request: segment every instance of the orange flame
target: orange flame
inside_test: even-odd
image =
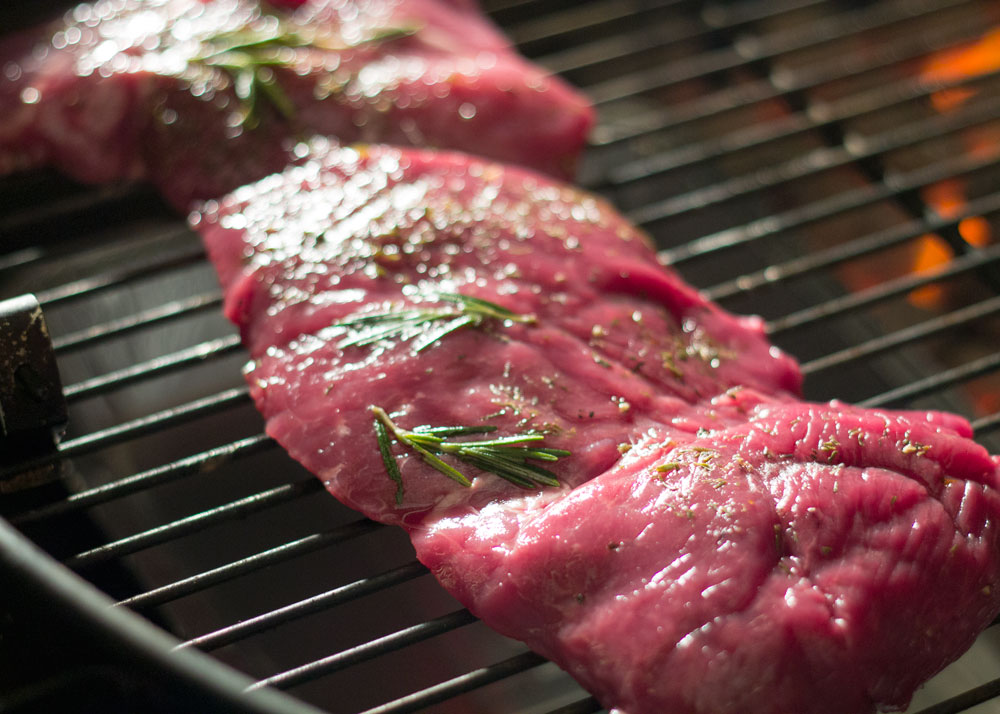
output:
[[[931,82],[944,82],[979,76],[1000,70],[1000,28],[996,28],[985,35],[979,41],[954,49],[935,53],[924,65],[921,77]],[[935,92],[931,97],[932,104],[938,111],[944,113],[955,109],[977,93],[973,89],[957,88]]]
[[[942,218],[953,218],[961,214],[967,205],[965,197],[967,193],[966,182],[958,178],[953,178],[933,184],[922,191],[922,197]],[[948,262],[955,253],[943,238],[935,234],[926,234],[917,241],[916,252],[912,268],[915,272],[932,270]],[[991,241],[991,228],[987,220],[980,216],[972,216],[961,220],[958,225],[958,232],[968,244],[978,247],[983,247]],[[929,309],[940,306],[945,297],[944,287],[937,285],[929,285],[910,292],[909,299],[911,303],[918,307]]]
[[[942,238],[935,234],[925,234],[918,239],[916,247],[916,253],[912,267],[914,272],[928,271],[938,268],[949,261],[953,255],[952,249]],[[930,284],[911,291],[908,297],[909,302],[919,308],[930,309],[939,306],[944,302],[945,296],[944,286],[937,284]]]
[[[950,82],[1000,71],[1000,26],[990,31],[977,41],[960,47],[935,53],[924,64],[920,76],[929,82]],[[953,218],[961,214],[967,205],[967,188],[965,180],[954,178],[931,185],[921,192],[923,200],[943,218]],[[926,234],[917,240],[912,267],[914,271],[933,270],[950,260],[954,253],[946,241],[936,234]],[[972,216],[961,220],[957,226],[959,235],[970,245],[981,248],[992,240],[990,224],[981,216]],[[956,88],[936,92],[931,95],[931,103],[937,111],[944,113],[955,110],[976,94],[976,89]],[[930,285],[912,291],[909,296],[910,303],[928,309],[940,307],[945,298],[945,289],[939,285]],[[996,135],[980,136],[975,131],[963,138],[970,155],[981,156],[996,152]]]

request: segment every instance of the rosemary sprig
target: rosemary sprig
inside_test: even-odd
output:
[[[420,28],[416,25],[378,28],[368,36],[351,44],[328,36],[309,32],[307,28],[293,29],[281,20],[272,23],[257,23],[232,31],[222,32],[202,40],[202,51],[189,60],[189,65],[213,68],[228,74],[240,105],[240,125],[249,128],[257,127],[260,118],[259,101],[264,98],[288,121],[295,117],[295,105],[276,81],[274,69],[292,67],[296,58],[286,50],[305,47],[340,52],[399,39],[416,33]]]
[[[454,304],[449,306],[395,310],[377,313],[363,314],[347,318],[332,326],[348,329],[345,338],[336,345],[341,349],[351,346],[368,346],[392,339],[403,341],[414,339],[412,346],[414,352],[418,353],[436,343],[449,334],[464,327],[477,327],[489,320],[515,323],[531,323],[535,321],[534,316],[518,314],[489,301],[455,293],[440,293],[433,297]]]
[[[456,441],[451,438],[495,432],[496,426],[449,426],[443,427],[421,426],[408,430],[398,427],[381,407],[371,405],[370,409],[375,416],[374,427],[383,463],[389,476],[397,485],[395,496],[396,504],[401,504],[404,496],[401,473],[392,452],[392,439],[421,455],[425,462],[447,477],[466,487],[472,486],[471,480],[463,473],[442,459],[442,454],[486,472],[492,473],[520,487],[528,489],[544,486],[559,486],[555,473],[527,461],[532,460],[551,462],[570,455],[569,451],[541,446],[544,435],[533,432],[485,440]]]
[[[288,29],[281,22],[270,25],[247,26],[241,29],[217,34],[202,41],[202,51],[189,60],[189,64],[211,68],[223,72],[229,76],[239,103],[240,126],[252,129],[258,125],[260,117],[259,100],[266,99],[286,119],[294,119],[294,105],[287,95],[276,82],[274,68],[290,66],[291,60],[282,49],[307,46],[309,42],[299,34]]]

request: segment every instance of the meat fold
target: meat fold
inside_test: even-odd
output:
[[[880,411],[799,401],[800,374],[794,362],[766,341],[759,319],[734,317],[709,302],[658,261],[647,239],[599,199],[531,172],[450,154],[382,147],[347,148],[316,142],[303,163],[206,205],[194,217],[225,289],[227,315],[238,325],[251,355],[246,377],[270,434],[344,502],[370,517],[408,529],[418,556],[452,594],[489,625],[556,661],[607,705],[629,714],[855,714],[904,707],[915,687],[963,651],[998,612],[996,465],[961,418],[945,414]],[[558,477],[559,486],[524,488],[445,453],[440,457],[472,479],[470,488],[458,484],[407,442],[379,438],[386,421],[402,430],[455,425],[496,427],[495,436],[537,435],[561,456],[542,465]],[[495,307],[494,317],[446,331],[429,314],[454,319],[473,297]],[[406,315],[413,323],[384,332],[386,315]]]
[[[460,600],[499,632],[522,640],[566,669],[603,702],[626,712],[789,714],[842,714],[904,708],[915,688],[967,647],[996,614],[997,553],[995,467],[986,452],[925,414],[877,413],[845,406],[764,402],[748,408],[749,422],[684,441],[668,431],[647,433],[619,463],[563,497],[548,501],[496,502],[474,514],[456,511],[411,534],[419,557]],[[757,401],[759,395],[738,394],[737,402]]]
[[[57,22],[3,39],[0,50],[0,174],[48,164],[83,182],[151,181],[173,205],[185,211],[193,198],[212,198],[285,167],[296,155],[298,142],[315,134],[333,136],[342,142],[373,141],[457,149],[529,166],[560,177],[570,177],[593,119],[588,103],[561,81],[517,56],[507,41],[471,3],[442,0],[374,0],[367,2],[324,1],[267,3],[257,0],[129,0],[78,5]]]

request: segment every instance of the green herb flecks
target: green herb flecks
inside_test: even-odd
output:
[[[459,294],[443,293],[433,297],[453,304],[446,306],[405,309],[359,315],[345,319],[332,326],[347,328],[347,335],[336,345],[341,349],[352,346],[369,346],[390,340],[407,341],[413,339],[412,350],[418,354],[451,333],[466,327],[478,327],[488,320],[515,323],[532,323],[536,318],[528,315],[520,315],[488,301]]]
[[[252,129],[260,123],[260,100],[267,101],[285,119],[293,119],[295,112],[294,104],[276,81],[274,69],[291,66],[294,57],[290,51],[295,48],[307,46],[311,43],[298,33],[279,22],[249,25],[238,30],[220,33],[203,41],[201,52],[189,60],[189,64],[211,68],[222,72],[229,77],[239,104],[238,117],[240,126]]]
[[[472,482],[464,473],[445,461],[441,457],[449,457],[488,473],[492,473],[522,488],[530,489],[542,486],[560,486],[556,474],[529,461],[554,462],[571,454],[565,450],[545,447],[540,444],[545,436],[533,432],[495,439],[458,441],[453,438],[495,432],[495,426],[419,426],[411,430],[398,427],[381,407],[371,405],[370,410],[375,415],[374,426],[382,459],[388,475],[397,485],[395,497],[397,505],[403,501],[402,477],[391,448],[393,440],[415,451],[428,464],[447,477],[466,487],[472,486]]]
[[[260,122],[260,103],[265,100],[287,121],[295,118],[295,105],[277,82],[274,69],[294,67],[296,59],[293,49],[305,47],[329,51],[346,51],[369,45],[382,43],[411,35],[420,30],[418,26],[383,27],[375,29],[359,41],[348,43],[338,36],[313,32],[308,26],[293,28],[287,23],[272,17],[264,17],[240,29],[216,34],[203,40],[200,52],[189,60],[189,65],[205,67],[221,71],[229,77],[239,102],[238,125],[252,129]]]

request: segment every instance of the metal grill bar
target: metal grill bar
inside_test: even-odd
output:
[[[904,37],[878,49],[874,56],[867,55],[839,57],[833,62],[792,70],[774,68],[766,78],[724,88],[701,96],[694,100],[671,105],[669,112],[638,110],[637,114],[630,115],[628,126],[606,125],[597,127],[591,140],[594,146],[601,147],[636,138],[646,134],[675,129],[732,111],[742,110],[769,100],[791,97],[837,81],[860,76],[977,39],[982,33],[981,21],[967,26],[961,24],[927,33]]]
[[[818,148],[796,158],[764,168],[749,175],[744,175],[644,206],[628,213],[628,217],[635,223],[646,225],[710,207],[787,183],[803,179],[837,168],[845,167],[889,152],[911,147],[929,140],[944,137],[969,128],[995,120],[1000,110],[1000,96],[982,102],[965,112],[948,115],[937,115],[871,137],[851,136],[842,145]]]
[[[238,458],[253,455],[276,445],[265,433],[233,442],[213,449],[129,476],[98,487],[75,493],[60,501],[8,518],[11,523],[19,526],[35,523],[97,505],[188,476],[213,470],[222,464]]]
[[[829,300],[816,306],[796,312],[766,323],[766,333],[772,337],[787,331],[846,314],[907,293],[917,288],[958,276],[1000,260],[1000,246],[995,245],[982,250],[960,256],[939,267],[918,273],[911,273],[870,288]]]
[[[673,26],[674,33],[668,38],[659,36],[651,37],[648,28],[623,35],[615,35],[584,45],[571,47],[539,57],[535,61],[556,74],[576,70],[627,57],[664,46],[665,42],[670,43],[697,37],[703,33],[700,23],[692,21],[682,24],[683,30]]]
[[[236,518],[241,518],[260,510],[281,504],[294,499],[321,491],[323,486],[318,479],[311,477],[290,484],[286,484],[239,499],[106,544],[78,554],[63,561],[66,566],[75,569],[81,569],[122,557],[159,544],[191,534]]]
[[[9,234],[31,229],[38,225],[54,219],[67,220],[74,215],[93,213],[100,205],[127,199],[134,196],[135,187],[123,184],[91,189],[82,193],[75,193],[48,201],[41,205],[36,206],[7,215],[0,222],[0,233]]]
[[[753,125],[706,141],[626,163],[612,169],[608,178],[612,185],[633,182],[749,149],[763,146],[811,132],[828,128],[919,99],[926,98],[939,91],[977,85],[1000,76],[999,70],[993,73],[966,77],[950,82],[930,83],[920,80],[884,87],[829,104],[811,104],[807,111],[793,113],[766,123]]]
[[[142,362],[70,385],[64,388],[64,396],[70,401],[87,398],[129,385],[136,382],[162,375],[214,358],[225,356],[242,348],[242,344],[238,335],[234,334],[197,344],[191,347]]]
[[[982,157],[961,156],[939,162],[906,174],[888,176],[882,183],[864,185],[859,188],[845,191],[809,204],[699,238],[677,247],[661,251],[660,256],[669,263],[677,265],[690,260],[806,227],[825,219],[832,218],[850,211],[870,206],[884,200],[897,199],[944,180],[974,173],[996,165],[1000,154],[992,152]]]
[[[1000,678],[986,683],[945,701],[922,710],[916,714],[956,714],[1000,695]]]
[[[492,15],[520,7],[524,7],[533,3],[537,0],[499,0],[495,2],[483,3],[487,12]]]
[[[972,421],[972,428],[977,435],[981,435],[990,431],[1000,428],[1000,412],[977,419]]]
[[[779,2],[772,0],[758,0],[733,4],[717,1],[704,4],[699,15],[700,20],[713,30],[725,29],[749,23],[772,18],[779,15],[825,4],[830,0],[786,0]]]
[[[541,16],[517,25],[507,28],[506,32],[516,45],[523,45],[590,28],[632,16],[661,9],[678,4],[687,0],[599,0],[595,2],[582,3],[565,10]]]
[[[42,456],[0,471],[0,477],[47,465],[65,458],[70,458],[94,451],[200,417],[209,415],[228,407],[245,402],[249,399],[249,390],[246,386],[225,390],[213,395],[129,421],[64,442],[55,453]]]
[[[806,363],[801,366],[803,374],[809,375],[867,357],[941,333],[1000,312],[1000,295],[895,332],[825,356]]]
[[[778,16],[828,2],[830,0],[785,0],[781,2],[764,0],[757,2],[746,2],[736,9],[719,4],[707,5],[701,10],[700,21],[685,18],[671,23],[671,35],[666,36],[658,32],[652,35],[647,27],[638,32],[616,35],[537,58],[539,63],[556,73],[565,72],[625,58],[646,51],[663,48],[684,41],[707,37],[724,29],[729,30],[753,22]]]
[[[953,385],[995,372],[1000,369],[1000,353],[995,353],[957,367],[940,372],[931,376],[888,391],[857,403],[860,407],[882,407],[905,402],[909,402]]]
[[[810,24],[805,28],[797,27],[791,30],[776,32],[763,37],[745,37],[731,46],[707,52],[688,59],[670,63],[668,67],[659,67],[616,78],[587,88],[588,93],[598,106],[667,87],[782,56],[797,50],[813,48],[843,40],[861,33],[889,27],[921,17],[936,14],[948,8],[968,4],[969,0],[944,0],[935,4],[930,2],[904,2],[887,2],[859,11],[838,15]]]
[[[119,337],[135,330],[186,317],[198,312],[221,305],[223,296],[217,291],[211,292],[165,303],[129,316],[84,329],[53,340],[53,347],[57,353],[68,350],[92,345],[101,341],[115,337]]]
[[[68,283],[58,287],[37,293],[36,297],[44,309],[54,305],[124,284],[133,280],[159,274],[169,269],[185,267],[201,260],[204,256],[204,250],[200,246],[182,251],[162,259]],[[188,230],[176,232],[177,237],[192,235]]]
[[[269,686],[285,689],[305,683],[383,654],[394,651],[475,622],[476,618],[468,611],[463,609],[429,620],[296,668],[262,679],[251,688],[254,689]]]
[[[594,697],[589,697],[564,706],[550,712],[548,714],[592,714],[604,709]]]
[[[371,577],[364,578],[289,605],[240,622],[225,628],[185,641],[180,647],[193,646],[208,651],[222,647],[283,624],[345,603],[427,574],[428,570],[416,560],[404,565]]]
[[[7,271],[17,268],[21,268],[43,258],[44,254],[39,248],[27,248],[0,256],[0,272]]]
[[[310,535],[194,575],[122,600],[117,604],[135,609],[149,608],[169,602],[266,567],[274,565],[308,553],[364,535],[386,526],[367,519],[361,519],[339,527],[320,533]]]
[[[988,216],[1000,211],[1000,192],[971,202],[953,218],[930,217],[924,220],[912,220],[844,243],[829,249],[812,253],[760,271],[751,272],[708,289],[704,292],[713,300],[722,301],[733,296],[824,269],[907,242],[927,233],[933,233],[956,227],[964,219],[973,216]]]
[[[478,669],[386,704],[368,710],[361,714],[404,714],[422,709],[491,683],[545,664],[547,660],[532,652],[526,652],[490,666]]]

